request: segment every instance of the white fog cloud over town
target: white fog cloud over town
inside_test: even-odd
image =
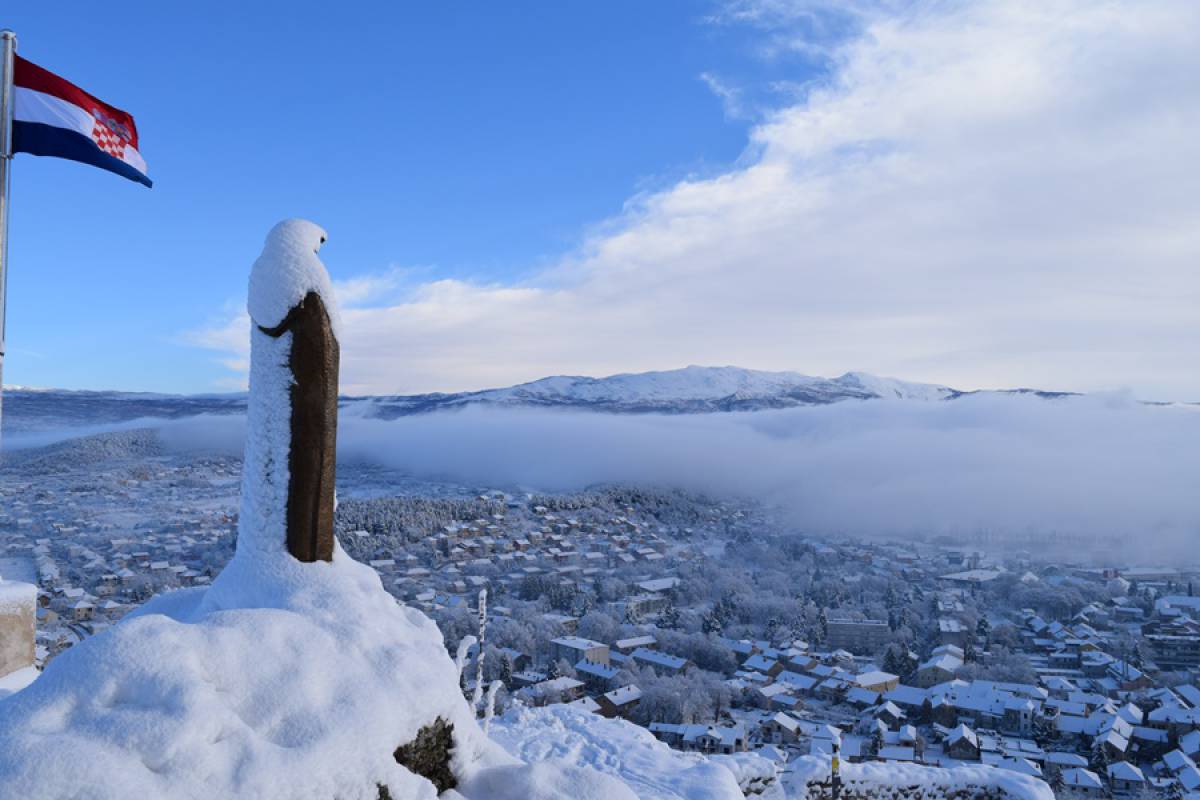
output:
[[[1124,393],[1046,400],[1034,396],[984,394],[931,403],[880,400],[747,413],[663,415],[478,407],[382,420],[343,413],[339,429],[339,460],[345,464],[376,464],[425,478],[544,491],[572,491],[603,483],[648,484],[751,498],[783,506],[799,531],[906,537],[989,532],[1000,538],[1056,535],[1135,541],[1143,559],[1155,551],[1167,554],[1191,545],[1200,517],[1191,482],[1200,470],[1200,408],[1147,405]],[[142,419],[85,431],[78,428],[12,437],[10,447],[39,446],[86,432],[155,426],[169,449],[183,453],[241,454],[244,417],[207,415],[172,421]]]

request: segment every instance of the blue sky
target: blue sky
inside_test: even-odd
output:
[[[851,369],[968,389],[1022,386],[1087,391],[1129,388],[1147,398],[1200,400],[1200,328],[1197,324],[1200,193],[1200,5],[1191,0],[968,0],[964,1],[711,0],[707,2],[305,4],[124,4],[119,11],[81,3],[68,13],[27,4],[0,19],[19,33],[23,55],[136,115],[155,187],[152,191],[82,165],[18,155],[14,170],[7,384],[206,392],[243,387],[246,373],[245,279],[270,225],[289,216],[309,217],[331,232],[323,252],[343,306],[342,391],[401,393],[501,386],[554,374],[591,374],[725,364],[835,376]]]
[[[79,164],[19,156],[14,171],[7,383],[85,388],[209,391],[223,371],[210,353],[181,344],[178,336],[242,297],[246,274],[268,226],[281,217],[305,215],[332,232],[324,255],[336,280],[402,265],[418,275],[510,281],[577,245],[589,227],[617,213],[628,198],[691,174],[724,170],[745,148],[749,118],[732,118],[700,75],[795,74],[813,69],[795,57],[782,62],[758,56],[744,28],[705,22],[712,8],[700,3],[333,4],[288,2],[203,4],[133,3],[114,16],[106,6],[80,4],[69,14],[32,3],[8,7],[0,23],[18,31],[21,54],[135,115],[156,188],[148,190]]]

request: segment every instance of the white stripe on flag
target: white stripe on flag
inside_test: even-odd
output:
[[[13,116],[15,121],[41,123],[78,132],[90,138],[94,123],[92,115],[78,106],[51,95],[14,85],[13,90],[14,101]]]
[[[55,96],[18,86],[13,86],[13,121],[40,123],[77,132],[91,139],[95,121],[92,115],[82,108]],[[128,145],[124,148],[122,160],[144,174],[147,174],[147,165],[137,150]]]

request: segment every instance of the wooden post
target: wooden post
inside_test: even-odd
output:
[[[293,377],[290,393],[291,404],[289,464],[289,482],[287,496],[287,550],[301,562],[332,561],[334,537],[333,532],[339,349],[325,305],[317,292],[309,292],[297,305],[291,308],[282,322],[272,329],[258,326],[260,331],[275,338],[290,332],[292,336],[288,365]]]

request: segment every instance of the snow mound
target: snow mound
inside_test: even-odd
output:
[[[259,586],[236,558],[208,590],[186,590],[161,596],[104,634],[89,639],[53,660],[37,682],[0,703],[0,783],[13,798],[219,797],[378,798],[377,784],[388,785],[393,797],[435,797],[433,786],[394,762],[393,749],[414,737],[420,727],[439,715],[454,724],[459,771],[489,763],[504,764],[484,738],[458,689],[455,673],[435,625],[419,613],[400,606],[383,590],[377,574],[339,552],[332,563],[291,564],[292,585]]]
[[[886,791],[893,797],[915,797],[917,793],[929,800],[953,795],[971,797],[988,790],[998,791],[1011,800],[1054,800],[1054,794],[1044,781],[1007,770],[981,765],[940,768],[911,764],[873,762],[857,764],[843,762],[841,768],[844,790],[849,794],[869,792],[882,797]],[[789,763],[788,797],[802,800],[826,796],[815,785],[810,791],[807,785],[827,781],[830,773],[830,759],[822,756],[804,756]]]
[[[742,754],[747,759],[756,759],[766,765],[758,769],[731,759],[722,764],[698,754],[676,751],[656,739],[645,729],[619,719],[608,719],[569,705],[562,704],[537,708],[516,706],[493,721],[490,735],[512,755],[526,762],[589,767],[623,781],[639,800],[744,800],[738,781],[740,775],[762,774],[763,769],[773,769],[765,760],[751,754]]]
[[[442,800],[573,800],[639,800],[638,796],[619,780],[587,768],[555,763],[535,763],[531,765],[498,767],[478,772],[467,780],[458,791],[451,790],[442,795]]]

